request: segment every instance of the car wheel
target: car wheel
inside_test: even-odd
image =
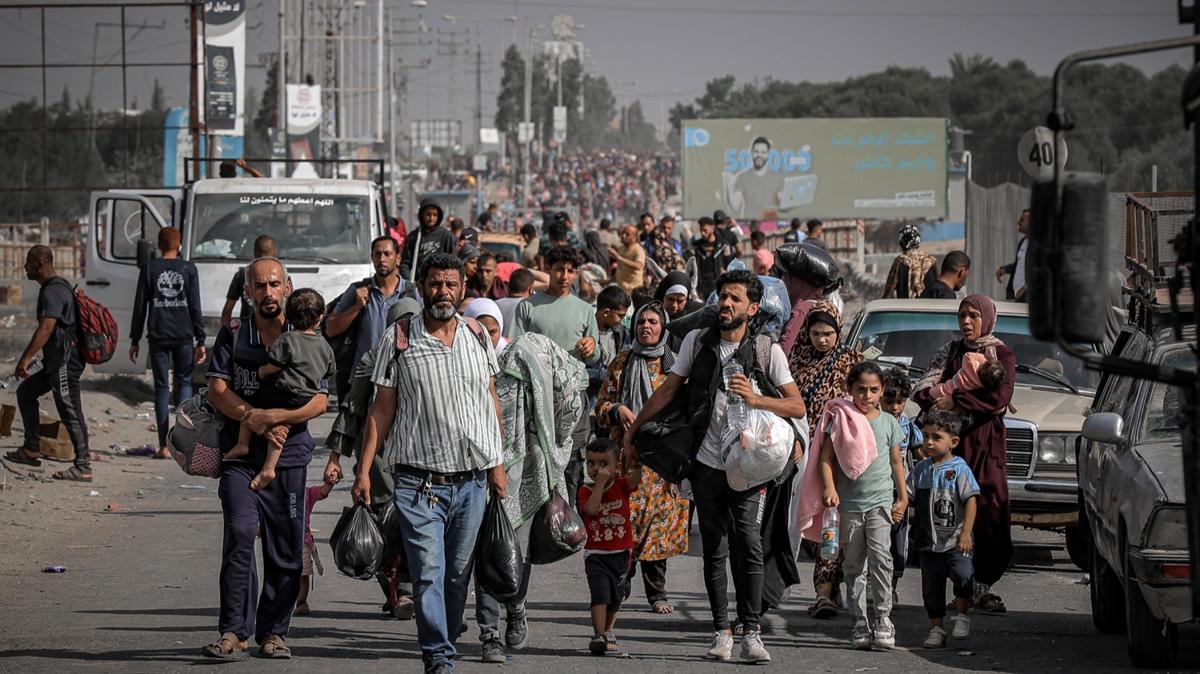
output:
[[[1091,581],[1089,585],[1090,602],[1094,626],[1102,634],[1119,634],[1125,630],[1125,610],[1123,589],[1119,578],[1114,571],[1101,556],[1096,546],[1093,545],[1091,551]]]
[[[1177,626],[1169,621],[1156,618],[1149,608],[1138,583],[1132,576],[1128,557],[1125,559],[1125,581],[1126,627],[1129,658],[1136,667],[1167,668],[1175,661],[1177,638]]]
[[[1091,563],[1090,550],[1091,546],[1087,536],[1086,521],[1079,524],[1068,526],[1065,531],[1065,539],[1066,547],[1070,560],[1079,568],[1085,571],[1090,569]]]

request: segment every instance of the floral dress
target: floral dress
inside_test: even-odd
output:
[[[635,549],[640,546],[641,550],[639,561],[659,561],[685,553],[688,549],[688,528],[689,500],[679,495],[677,487],[668,483],[645,465],[637,492],[630,497],[631,518],[634,530]],[[619,443],[624,435],[621,426],[612,419],[611,412],[621,404],[621,381],[625,366],[632,353],[628,349],[619,353],[612,363],[599,393],[595,416],[597,423],[610,431],[610,438]],[[663,371],[661,358],[647,361],[647,368],[655,390],[666,380],[668,372]]]

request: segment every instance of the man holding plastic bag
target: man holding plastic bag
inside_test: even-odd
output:
[[[424,259],[418,279],[425,308],[405,325],[407,335],[399,322],[383,334],[373,378],[377,390],[364,429],[363,453],[351,493],[354,500],[370,497],[370,470],[377,455],[395,477],[395,500],[416,600],[418,635],[426,674],[451,673],[468,593],[472,554],[485,509],[487,483],[497,498],[506,495],[507,478],[502,461],[499,406],[493,378],[500,371],[489,340],[479,338],[481,328],[455,313],[464,296],[465,279],[457,257],[437,253]]]
[[[734,642],[727,611],[727,561],[732,558],[738,620],[742,627],[741,658],[749,663],[770,661],[760,635],[759,617],[763,604],[764,563],[763,514],[767,506],[769,479],[739,490],[730,480],[727,461],[735,447],[742,444],[748,417],[760,411],[788,420],[805,418],[805,405],[789,371],[783,351],[765,334],[751,332],[748,323],[758,314],[763,295],[763,283],[750,271],[738,270],[724,273],[717,281],[718,321],[716,328],[700,328],[689,333],[666,381],[655,391],[625,434],[624,451],[636,460],[634,440],[641,426],[664,411],[677,396],[682,396],[691,419],[694,463],[690,477],[700,520],[705,586],[709,597],[714,632],[707,658],[722,660],[731,659]],[[803,445],[789,437],[785,443],[794,450],[793,459],[799,460]],[[749,434],[755,444],[762,435],[752,427]]]

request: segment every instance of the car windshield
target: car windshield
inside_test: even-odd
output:
[[[1147,443],[1181,441],[1182,419],[1181,415],[1183,399],[1182,391],[1177,387],[1162,383],[1154,383],[1150,391],[1143,423],[1142,441]],[[1189,348],[1170,350],[1163,359],[1162,365],[1172,368],[1194,371],[1197,365],[1195,356]]]
[[[190,258],[194,260],[226,260],[248,261],[253,259],[253,242],[259,235],[266,234],[274,238],[278,248],[278,257],[283,260],[349,264],[369,263],[370,219],[369,200],[364,196],[345,196],[282,194],[199,194],[195,196]]]
[[[958,337],[957,314],[947,313],[886,311],[866,314],[853,345],[870,359],[897,364],[908,368],[910,376],[919,377],[941,346]],[[1065,352],[1058,345],[1035,340],[1031,335],[1027,316],[1000,315],[993,333],[1014,351],[1018,365],[1017,384],[1070,390],[1058,378],[1062,378],[1080,390],[1094,391],[1099,379],[1098,373],[1085,368],[1081,360]]]

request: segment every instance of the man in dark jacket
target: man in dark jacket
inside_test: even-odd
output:
[[[155,412],[159,446],[156,458],[169,458],[167,436],[172,389],[167,377],[172,373],[176,404],[191,398],[193,367],[205,360],[205,335],[202,318],[198,272],[194,263],[179,259],[180,231],[172,227],[159,229],[157,244],[161,257],[148,261],[140,273],[136,289],[130,333],[131,343],[129,354],[131,361],[137,363],[140,350],[139,342],[148,321],[149,358],[155,387]]]
[[[733,251],[717,234],[716,225],[712,218],[702,217],[698,220],[701,236],[692,243],[692,254],[697,266],[697,276],[696,291],[702,302],[706,301],[710,293],[715,289],[716,281],[734,255]]]
[[[412,282],[420,259],[437,253],[456,254],[456,243],[454,235],[445,228],[440,226],[444,217],[444,210],[438,202],[430,197],[421,201],[417,216],[420,230],[407,236],[399,269],[400,276]]]

